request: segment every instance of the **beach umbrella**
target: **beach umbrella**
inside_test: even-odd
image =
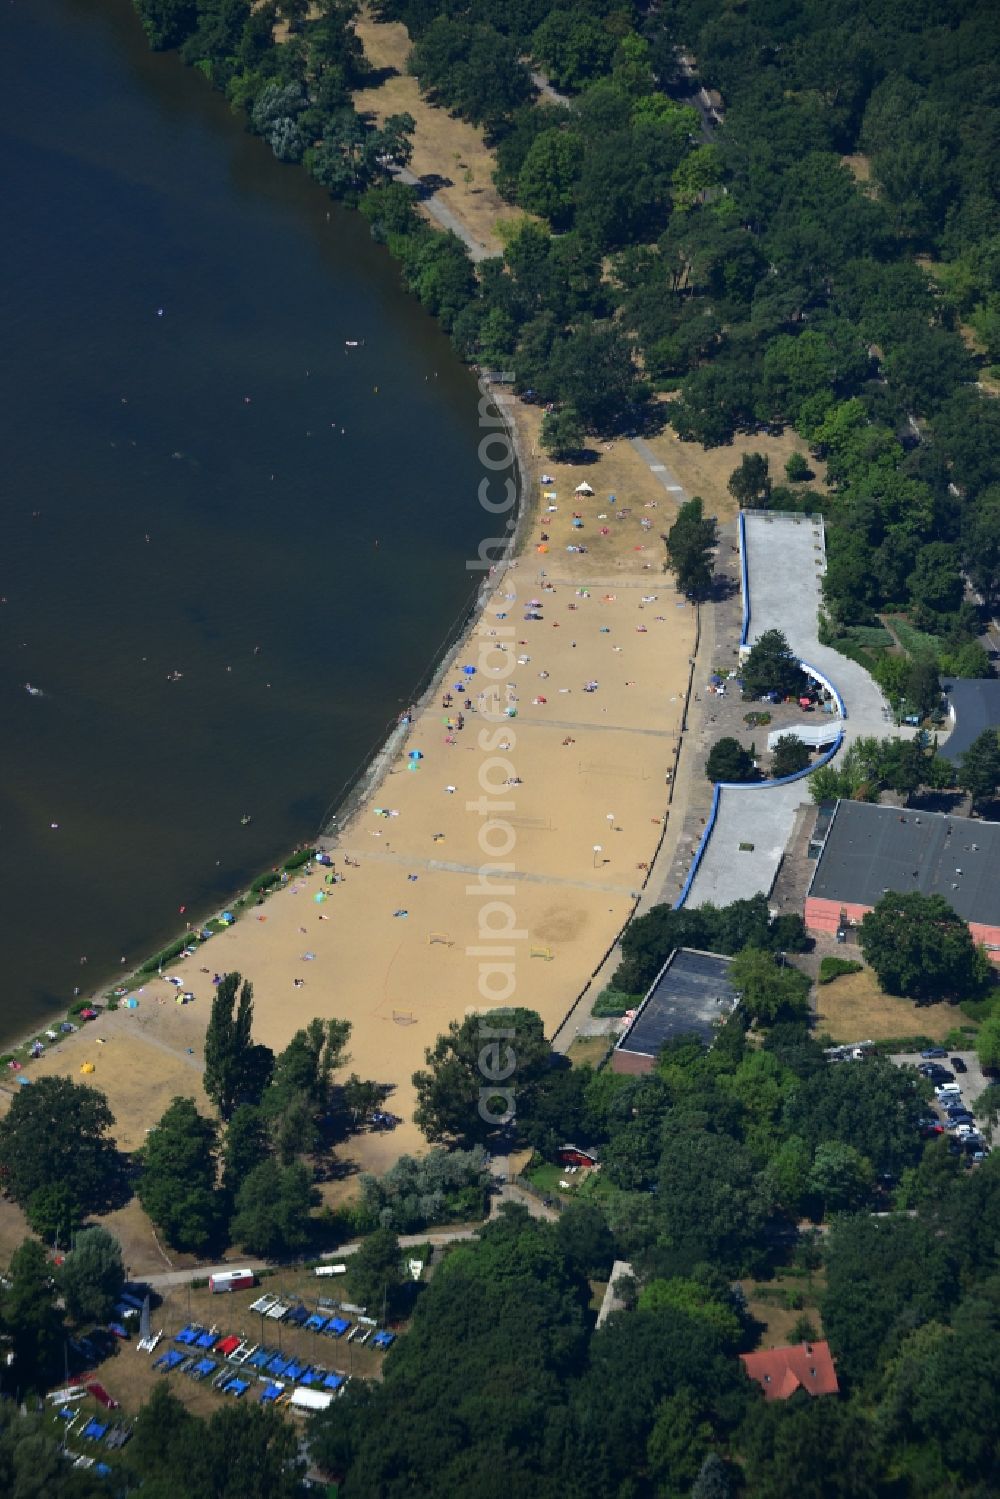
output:
[[[586,481],[584,481],[576,487],[574,493],[591,496],[595,493],[593,489]]]
[[[92,1061],[85,1061],[80,1068],[80,1072],[83,1074],[92,1074],[96,1071],[95,1066]]]
[[[138,1008],[139,1001],[133,997],[129,997],[124,1002],[124,1007],[130,1009]]]
[[[473,676],[476,672],[476,668],[472,665],[465,665],[463,668],[463,672],[465,676]]]

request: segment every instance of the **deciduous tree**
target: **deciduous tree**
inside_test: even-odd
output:
[[[873,967],[884,990],[928,1004],[944,998],[970,997],[980,992],[989,975],[988,961],[974,944],[967,925],[940,895],[924,895],[917,891],[900,894],[890,891],[864,916],[860,931],[860,945],[866,961]]]

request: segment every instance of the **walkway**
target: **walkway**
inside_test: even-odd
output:
[[[820,583],[826,564],[822,522],[808,517],[759,511],[745,513],[745,552],[748,586],[749,644],[770,628],[781,629],[800,658],[823,674],[838,689],[847,707],[844,744],[862,735],[884,736],[892,726],[892,714],[876,683],[861,666],[818,642]],[[761,892],[770,893],[800,806],[811,801],[807,777],[786,786],[729,787],[721,791],[715,825],[686,901],[694,907],[711,902],[720,905]]]
[[[467,249],[474,263],[490,257],[493,252],[474,237],[465,225],[452,210],[448,208],[435,192],[425,196],[422,179],[407,168],[398,168],[393,171],[394,180],[415,188],[421,193],[420,204],[441,228],[456,235]]]

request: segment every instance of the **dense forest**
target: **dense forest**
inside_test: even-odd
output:
[[[482,126],[496,151],[498,190],[530,214],[499,256],[473,267],[459,239],[434,230],[414,212],[415,191],[390,180],[392,165],[407,161],[412,119],[396,115],[380,129],[353,111],[350,93],[368,74],[350,0],[284,0],[251,8],[249,0],[135,0],[152,45],[175,48],[222,90],[284,161],[300,161],[334,194],[361,205],[376,238],[388,244],[410,288],[443,323],[464,359],[514,369],[520,393],[552,404],[545,430],[551,450],[668,420],[682,438],[715,446],[761,426],[793,425],[826,462],[831,494],[777,487],[770,503],[824,511],[830,564],[824,583],[831,637],[872,621],[877,610],[905,609],[955,657],[979,632],[974,609],[962,600],[966,578],[990,606],[1000,594],[1000,418],[989,371],[1000,362],[1000,239],[997,234],[1000,22],[987,0],[931,0],[913,7],[873,0],[798,5],[677,0],[646,8],[616,0],[557,6],[549,0],[377,0],[376,14],[405,23],[414,45],[409,64],[428,98]],[[701,120],[681,58],[693,57],[700,81],[721,93],[724,116]],[[539,96],[529,66],[540,68],[561,93]]]

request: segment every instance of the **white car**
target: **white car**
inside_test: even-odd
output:
[[[948,1098],[957,1099],[961,1097],[961,1087],[956,1083],[952,1082],[939,1085],[935,1087],[934,1091],[936,1096],[940,1099]]]

